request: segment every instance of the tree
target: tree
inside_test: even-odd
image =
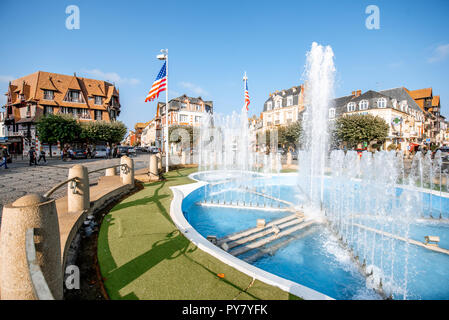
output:
[[[302,125],[300,121],[297,121],[285,127],[280,127],[278,131],[278,141],[283,147],[292,148],[296,149],[296,147],[299,143],[299,140],[301,136],[302,132]]]
[[[66,143],[72,142],[80,138],[81,132],[82,130],[78,122],[72,117],[68,115],[55,115],[51,114],[40,118],[37,122],[37,131],[40,141],[44,142],[49,144],[50,157],[52,155],[51,146],[55,144],[59,141],[61,146],[62,146]]]
[[[106,142],[112,145],[112,143],[118,143],[123,140],[127,132],[127,128],[121,121],[109,122],[103,120],[101,121],[89,122],[82,125],[83,132],[81,136],[91,142],[97,143],[100,142]]]
[[[338,144],[342,142],[346,142],[349,148],[354,148],[360,143],[367,142],[368,144],[372,141],[377,140],[377,142],[381,142],[385,141],[387,136],[388,136],[389,126],[382,118],[368,114],[362,115],[358,114],[356,115],[344,116],[337,119],[335,123],[334,131],[331,133],[334,140],[334,145]]]

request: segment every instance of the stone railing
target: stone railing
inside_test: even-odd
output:
[[[42,196],[38,194],[28,194],[11,203],[4,206],[3,210],[0,237],[0,299],[5,300],[63,300],[63,273],[67,252],[73,237],[78,231],[86,214],[91,214],[103,204],[108,203],[106,198],[119,195],[111,191],[104,191],[99,200],[100,204],[91,201],[90,196],[89,174],[100,171],[105,169],[105,176],[116,176],[116,168],[120,167],[120,177],[119,184],[116,189],[125,188],[126,192],[134,187],[134,164],[133,159],[123,155],[120,164],[88,172],[87,168],[81,165],[76,165],[69,169],[68,179],[55,186]],[[68,183],[67,204],[59,203],[65,209],[58,212],[55,199],[50,198],[53,193]],[[60,219],[64,220],[64,216],[71,216],[68,225],[61,225]],[[157,169],[158,165],[157,160],[153,165]],[[63,237],[61,231],[65,231]]]

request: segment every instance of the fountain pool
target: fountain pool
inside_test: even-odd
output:
[[[251,185],[254,190],[271,192],[277,199],[287,201],[279,206],[274,199],[264,199],[256,194],[249,196],[250,192],[242,192],[242,187],[237,181],[226,181],[213,185],[208,183],[187,195],[182,204],[182,210],[187,221],[205,238],[212,235],[218,238],[255,227],[256,219],[265,219],[266,223],[289,215],[289,211],[282,211],[287,202],[295,204],[296,210],[304,210],[306,218],[317,222],[286,237],[249,251],[237,257],[261,269],[308,287],[336,299],[380,299],[386,297],[378,293],[378,286],[373,276],[368,277],[360,269],[360,265],[348,249],[348,245],[341,241],[326,219],[316,219],[322,214],[311,211],[305,207],[307,201],[301,199],[296,174],[280,174],[276,175],[254,176],[251,181],[246,179],[245,189]],[[388,298],[403,299],[406,289],[406,299],[449,299],[449,254],[431,251],[425,247],[390,238],[362,228],[355,228],[352,233],[363,235],[359,238],[370,242],[376,241],[379,245],[374,248],[375,259],[383,259],[383,271],[389,274],[376,275],[384,278],[383,286]],[[440,235],[440,248],[449,248],[449,198],[447,194],[433,195],[434,211],[441,213],[442,219],[417,216],[409,224],[409,238],[423,244],[425,235]],[[331,177],[325,177],[324,200],[326,209],[330,206],[334,190]],[[429,192],[420,189],[424,208],[429,205]],[[387,256],[380,252],[391,250],[393,244],[395,262],[391,261],[393,255]],[[203,172],[193,175],[193,179],[207,178],[207,173]],[[392,268],[393,284],[387,283]],[[403,277],[405,265],[407,266],[407,278]],[[404,191],[398,186],[395,191],[399,194]],[[362,208],[359,203],[352,208],[356,210]],[[211,176],[221,175],[219,172],[210,172]],[[236,207],[228,207],[227,203],[233,203]],[[393,231],[384,227],[383,232]],[[361,220],[359,224],[370,225]],[[381,263],[374,261],[373,266]],[[203,204],[216,204],[211,206]]]

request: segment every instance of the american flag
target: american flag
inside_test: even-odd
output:
[[[246,111],[250,110],[249,109],[248,107],[250,103],[249,95],[248,90],[247,79],[245,82],[245,103]]]
[[[160,92],[167,90],[166,89],[166,83],[167,79],[166,70],[166,62],[164,62],[164,64],[161,69],[152,86],[145,100],[145,102],[149,101],[153,101],[154,99],[158,98]]]

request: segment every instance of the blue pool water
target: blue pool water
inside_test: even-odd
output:
[[[347,252],[323,224],[317,224],[293,234],[295,239],[279,249],[271,255],[267,255],[251,263],[257,267],[282,277],[314,289],[336,299],[376,299],[380,298],[369,285]],[[376,248],[377,251],[391,252],[391,256],[381,262],[387,270],[391,267],[391,274],[397,284],[406,282],[407,299],[449,299],[449,255],[439,253],[413,245],[405,246],[403,241],[386,241],[381,236],[370,234],[367,241],[374,241],[379,244]],[[226,208],[222,207],[210,207],[198,205],[204,198],[219,201],[244,201],[263,204],[264,200],[254,194],[250,196],[246,193],[232,188],[232,182],[220,186],[208,186],[197,189],[184,199],[182,209],[187,220],[202,236],[215,235],[219,237],[254,227],[256,219],[264,219],[268,222],[292,213],[280,211]],[[261,192],[269,190],[270,194],[293,203],[300,203],[299,191],[296,186],[294,176],[272,178],[269,182],[262,179],[254,179],[254,191]],[[449,248],[449,223],[430,219],[419,219],[410,225],[409,237],[422,242],[425,235],[439,235],[441,248]],[[449,217],[449,207],[447,198],[442,199],[432,194],[432,208],[444,217]],[[408,260],[407,269],[407,278],[403,277],[403,265],[398,266],[397,260]],[[430,196],[422,196],[423,205],[430,207]],[[329,199],[329,187],[325,190],[327,199]],[[354,232],[364,232],[355,228]],[[391,259],[397,259],[395,265]],[[244,259],[249,254],[239,257]]]

